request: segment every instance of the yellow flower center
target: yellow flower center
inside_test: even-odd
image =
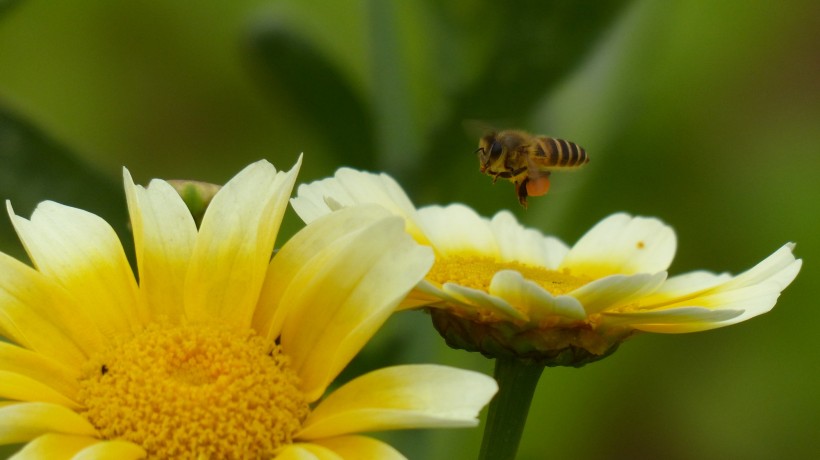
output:
[[[449,282],[488,292],[490,284],[494,275],[501,270],[515,270],[522,274],[524,278],[528,279],[536,283],[554,295],[565,294],[591,281],[592,278],[573,275],[567,269],[559,271],[527,265],[515,261],[507,262],[500,262],[485,256],[461,255],[438,256],[426,280],[441,284]]]
[[[178,458],[271,458],[281,446],[290,443],[309,412],[309,405],[299,387],[298,377],[277,345],[266,341],[251,331],[243,333],[211,327],[197,326],[164,327],[151,326],[141,333],[108,349],[88,362],[80,379],[82,402],[87,409],[82,413],[106,439],[124,439],[140,445],[149,452],[149,458],[163,459]]]

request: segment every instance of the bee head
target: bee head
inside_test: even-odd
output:
[[[486,168],[490,163],[498,158],[502,153],[503,147],[496,137],[495,133],[491,133],[481,138],[480,140],[478,149],[474,153],[479,153],[479,159],[483,168]]]
[[[499,140],[494,140],[490,146],[490,153],[489,155],[491,159],[496,159],[502,154],[503,150],[503,146]]]

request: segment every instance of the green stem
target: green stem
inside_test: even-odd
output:
[[[494,376],[498,383],[500,389],[490,404],[486,422],[479,460],[511,460],[515,458],[526,421],[530,405],[534,392],[543,370],[545,366],[536,364],[529,364],[513,358],[496,358]]]

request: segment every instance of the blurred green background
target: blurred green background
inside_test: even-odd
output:
[[[127,242],[126,215],[120,181],[123,164],[143,184],[153,177],[225,181],[247,163],[265,157],[284,170],[305,152],[300,182],[322,178],[344,165],[394,174],[418,205],[462,201],[486,215],[509,208],[525,223],[572,243],[600,218],[617,211],[660,217],[676,229],[680,247],[671,274],[702,268],[736,273],[751,266],[788,241],[797,241],[796,255],[807,260],[803,270],[772,313],[723,330],[677,336],[645,335],[633,339],[610,358],[581,369],[547,369],[539,385],[520,452],[520,459],[724,459],[820,458],[820,332],[820,284],[815,262],[820,257],[820,8],[816,1],[525,1],[510,5],[488,0],[438,0],[125,2],[17,0],[0,2],[0,198],[11,200],[19,214],[28,215],[39,200],[50,199],[85,208],[108,218]],[[551,194],[531,200],[527,212],[518,205],[511,185],[480,175],[473,151],[478,141],[461,128],[466,119],[477,119],[573,140],[586,148],[593,161],[581,172],[554,175]],[[423,313],[409,312],[395,316],[345,375],[390,363],[441,362],[491,372],[490,363],[476,355],[446,349]],[[384,435],[410,459],[475,459],[481,430],[395,432]],[[18,256],[23,254],[5,217],[0,224],[0,250]],[[302,225],[290,211],[280,242]]]

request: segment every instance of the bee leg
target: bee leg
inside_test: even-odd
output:
[[[529,178],[524,178],[520,183],[516,182],[516,190],[520,204],[527,210],[527,199],[528,195],[527,188],[527,183],[529,182]]]

